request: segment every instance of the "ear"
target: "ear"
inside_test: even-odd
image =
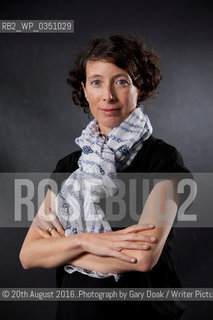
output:
[[[83,82],[81,82],[81,85],[83,89],[86,100],[88,101],[87,97],[86,88]]]

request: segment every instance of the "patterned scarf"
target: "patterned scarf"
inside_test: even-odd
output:
[[[93,233],[100,233],[113,231],[104,213],[99,204],[101,198],[106,198],[114,196],[119,190],[119,186],[117,178],[117,172],[122,171],[131,164],[138,151],[142,146],[144,140],[148,139],[152,132],[152,127],[148,118],[143,112],[143,107],[141,106],[135,109],[118,127],[114,127],[110,134],[106,137],[100,132],[97,120],[92,120],[82,132],[81,136],[75,140],[76,144],[80,146],[82,150],[82,154],[78,162],[79,168],[70,175],[63,185],[61,190],[56,198],[56,211],[60,222],[65,230],[65,236],[88,232]],[[78,271],[93,277],[100,278],[108,277],[113,275],[118,282],[119,274],[103,274],[99,272],[86,270],[69,265],[65,265],[65,269],[69,274]]]

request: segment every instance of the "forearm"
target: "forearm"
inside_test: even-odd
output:
[[[55,239],[34,239],[27,243],[24,243],[20,253],[20,260],[22,265],[25,269],[29,269],[38,267],[49,268],[53,268],[65,264],[69,260],[73,259],[80,255],[83,251],[78,236],[72,236],[71,237],[67,237]]]
[[[146,231],[146,234],[153,236],[157,239],[160,239],[155,243],[149,245],[149,250],[145,251],[136,249],[123,249],[122,252],[128,255],[136,258],[136,262],[134,263],[127,262],[114,257],[100,256],[88,253],[84,253],[73,259],[68,260],[68,264],[85,269],[105,273],[121,273],[133,271],[146,272],[150,271],[158,261],[159,258],[162,251],[165,239],[168,232],[165,231],[165,228],[156,228],[152,230]]]
[[[135,271],[145,272],[150,269],[152,257],[150,252],[145,252],[138,250],[122,250],[125,254],[130,255],[136,257],[137,261],[135,263],[131,263],[112,257],[103,256],[99,256],[92,254],[88,253],[84,253],[76,258],[69,260],[68,264],[88,270],[104,273],[122,273],[126,272]]]
[[[167,191],[172,189],[173,185],[171,181],[162,181],[155,186],[148,198],[141,216],[140,223],[153,223],[156,227],[152,230],[146,231],[146,235],[154,236],[158,241],[154,244],[150,245],[149,251],[124,249],[122,252],[137,259],[136,263],[130,263],[113,257],[99,256],[91,254],[84,254],[74,259],[68,260],[70,264],[85,269],[97,271],[104,273],[120,273],[134,271],[146,272],[151,270],[158,261],[167,237],[172,226],[177,210],[177,204],[176,193],[168,192],[169,196],[167,195]]]

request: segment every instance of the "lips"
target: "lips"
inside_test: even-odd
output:
[[[102,112],[107,115],[113,115],[119,112],[121,110],[117,108],[112,108],[110,109],[101,109]]]

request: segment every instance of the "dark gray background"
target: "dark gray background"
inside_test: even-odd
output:
[[[0,148],[0,172],[23,171],[52,171],[58,160],[76,149],[74,141],[88,122],[87,116],[77,107],[72,104],[71,89],[66,83],[66,76],[71,67],[74,56],[90,37],[105,32],[132,32],[142,35],[148,45],[156,49],[161,58],[160,63],[163,74],[163,80],[159,87],[160,96],[144,103],[145,109],[149,116],[154,128],[154,135],[177,147],[182,154],[187,167],[196,172],[213,172],[212,121],[213,116],[212,105],[213,95],[212,84],[213,64],[212,60],[213,54],[212,32],[213,28],[213,6],[211,1],[176,0],[124,1],[112,0],[104,1],[70,1],[16,1],[0,2],[0,19],[75,19],[75,34],[0,34],[0,129],[1,133]],[[212,272],[213,262],[211,245],[212,239],[212,229],[176,229],[175,256],[178,271],[184,287],[213,287],[213,276]],[[55,287],[54,270],[23,270],[18,259],[19,251],[27,230],[23,229],[1,229],[0,238],[1,243],[0,252],[0,287]],[[23,312],[25,318],[36,319],[53,319],[55,304],[42,302],[38,303],[20,302],[12,303],[0,303],[1,319],[23,319]],[[183,319],[212,319],[213,308],[210,302],[188,303]]]

